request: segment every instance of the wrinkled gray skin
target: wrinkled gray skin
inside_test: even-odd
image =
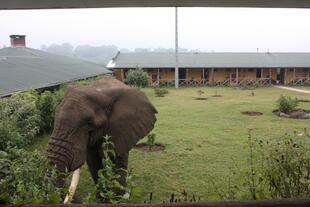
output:
[[[110,135],[115,146],[116,156],[114,162],[116,166],[115,172],[121,174],[120,183],[126,185],[125,178],[126,174],[120,168],[127,169],[128,161],[128,152],[136,143],[153,129],[156,119],[155,115],[157,111],[144,94],[138,90],[129,87],[121,82],[110,77],[105,77],[89,86],[71,87],[66,90],[64,98],[57,109],[55,117],[54,128],[49,143],[47,152],[49,161],[56,166],[59,171],[64,173],[65,169],[73,171],[83,165],[86,161],[95,184],[98,178],[97,171],[102,168],[101,147],[104,135]]]

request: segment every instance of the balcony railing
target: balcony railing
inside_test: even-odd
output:
[[[299,85],[310,84],[310,77],[295,77],[297,78],[293,80],[288,83],[290,85]]]
[[[260,85],[264,86],[272,84],[271,83],[271,79],[269,78],[259,78],[254,80],[244,79],[239,79],[237,82],[237,79],[228,79],[216,81],[213,82],[215,83],[211,83],[206,79],[179,79],[179,86],[182,87],[198,87],[210,85],[224,86],[235,85],[245,84],[248,85]],[[172,87],[176,84],[174,79],[162,79],[156,80],[158,79],[152,79],[151,81],[150,79],[151,85],[151,86]]]

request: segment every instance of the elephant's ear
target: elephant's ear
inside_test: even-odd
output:
[[[135,89],[119,89],[113,92],[116,96],[111,107],[111,111],[108,120],[108,134],[112,136],[112,140],[115,146],[116,153],[120,155],[129,151],[138,141],[149,133],[153,129],[156,119],[155,115],[157,112],[153,105],[150,102],[143,92]]]

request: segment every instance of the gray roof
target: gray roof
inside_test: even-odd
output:
[[[178,59],[180,68],[287,68],[310,67],[310,53],[179,53]],[[175,68],[175,57],[174,53],[154,53],[150,52],[148,53],[118,53],[115,58],[111,60],[107,67],[112,69],[115,68]]]
[[[183,7],[248,7],[259,7],[298,8],[309,8],[310,4],[309,0],[216,0],[173,0],[132,0],[128,1],[120,0],[60,0],[62,1],[49,0],[2,0],[0,5],[0,9],[36,9],[38,8],[43,9],[66,8],[89,8],[112,7],[176,7],[174,6]]]
[[[29,88],[34,88],[34,89],[47,87],[74,80],[82,79],[102,74],[111,73],[103,66],[77,59],[57,55],[25,47],[9,47],[7,48],[0,49],[0,96],[8,95],[14,92],[25,90]]]

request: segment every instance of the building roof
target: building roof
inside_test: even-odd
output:
[[[291,68],[310,67],[310,53],[179,53],[178,58],[178,66],[181,68]],[[155,53],[149,52],[147,53],[118,53],[109,63],[107,67],[112,69],[121,68],[175,68],[175,57],[174,53]]]
[[[42,88],[61,84],[62,83],[94,76],[101,74],[111,73],[103,66],[77,59],[57,55],[38,50],[25,47],[8,47],[6,48],[0,49],[0,96],[8,95],[14,92],[21,91],[31,88]]]
[[[132,0],[128,1],[120,0],[66,0],[59,1],[51,0],[35,0],[37,1],[29,0],[2,0],[0,5],[0,9],[44,9],[67,8],[92,8],[115,7],[176,7],[174,6],[183,7],[253,7],[276,8],[310,8],[310,4],[309,0],[216,0],[190,0],[192,1],[184,0]]]

